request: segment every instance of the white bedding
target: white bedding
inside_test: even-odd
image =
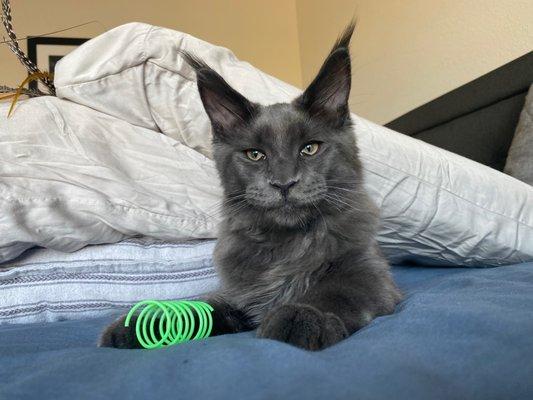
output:
[[[173,239],[215,237],[219,211],[217,206],[221,193],[210,152],[210,127],[196,89],[194,72],[180,58],[179,49],[192,51],[223,75],[236,89],[252,100],[264,104],[291,100],[299,90],[265,74],[246,63],[237,60],[229,50],[209,44],[183,33],[143,24],[134,23],[119,27],[88,42],[57,64],[55,81],[59,98],[44,98],[27,101],[18,105],[14,117],[5,120],[6,107],[0,108],[0,261],[9,259],[35,244],[69,252],[90,243],[108,243],[139,234],[161,239]],[[378,240],[393,263],[412,258],[439,265],[499,265],[533,260],[533,188],[487,167],[379,126],[354,115],[355,129],[370,194],[381,208],[382,222]]]
[[[213,163],[201,154],[178,142],[154,131],[132,125],[124,121],[71,102],[52,97],[42,97],[20,103],[12,117],[0,125],[0,261],[5,261],[36,245],[62,251],[74,251],[89,244],[112,243],[129,236],[143,235],[162,240],[175,240],[216,237],[217,218],[209,214],[216,214],[221,193]],[[8,105],[1,105],[0,115],[5,115]]]
[[[216,241],[209,240],[179,243],[156,241],[146,238],[138,238],[105,245],[89,246],[72,253],[64,253],[48,249],[32,249],[16,259],[0,266],[0,324],[47,322],[94,317],[126,308],[139,301],[147,299],[188,299],[197,298],[215,290],[219,282],[212,264],[212,253]]]

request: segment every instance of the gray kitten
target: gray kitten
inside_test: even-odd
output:
[[[221,290],[207,300],[214,308],[214,335],[257,329],[257,336],[285,342],[308,350],[319,350],[338,342],[367,324],[375,317],[393,312],[401,296],[392,279],[387,261],[381,254],[376,241],[378,211],[363,188],[363,177],[348,107],[351,78],[349,42],[355,26],[350,25],[337,41],[317,76],[303,94],[291,103],[263,106],[251,102],[229,86],[221,76],[203,62],[190,54],[184,53],[186,60],[196,70],[198,88],[205,109],[212,123],[214,156],[224,190],[224,214],[214,255],[214,260],[222,282]],[[123,348],[139,348],[132,328],[124,328],[122,318],[104,331],[100,345]]]

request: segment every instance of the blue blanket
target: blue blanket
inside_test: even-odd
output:
[[[38,324],[5,326],[0,329],[0,399],[154,399],[412,399],[533,399],[533,263],[488,269],[396,267],[393,273],[407,296],[394,315],[379,318],[347,340],[322,352],[306,352],[278,342],[255,339],[254,332],[216,337],[159,350],[121,350],[95,348],[95,342],[99,332],[111,318]]]

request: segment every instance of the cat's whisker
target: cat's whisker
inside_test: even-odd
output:
[[[335,203],[335,202],[333,198],[329,198],[328,196],[325,196],[324,199],[326,202],[328,204],[336,208],[339,212],[343,210]]]
[[[357,192],[357,190],[353,189],[349,189],[340,187],[332,186],[327,186],[328,189],[339,190],[341,190],[350,193],[356,194]]]
[[[352,208],[353,204],[349,203],[349,199],[344,198],[344,199],[340,196],[337,195],[333,193],[328,193],[327,196],[329,196],[333,198],[333,199],[341,204],[342,204]]]
[[[234,200],[241,200],[245,198],[247,196],[244,192],[243,194],[235,195],[231,197],[224,198],[223,200],[218,201],[211,206],[207,208],[208,213],[209,212],[214,211],[221,211],[225,208],[223,207],[230,205],[236,201]]]
[[[339,181],[341,180],[335,181],[330,180],[326,182],[326,186],[336,185],[340,185],[343,187],[347,186],[348,187],[357,187],[358,183],[354,180],[350,181]]]
[[[326,231],[328,228],[326,218],[324,216],[318,205],[315,201],[311,201],[312,206],[317,210],[320,215],[321,219],[321,220],[324,224],[326,228]]]
[[[327,202],[329,199],[329,203],[336,206],[336,208],[340,211],[344,211],[349,210],[363,212],[366,211],[355,206],[355,204],[348,202],[352,199],[345,197],[335,195],[331,193],[327,193],[324,197]],[[341,204],[348,207],[344,210],[338,205]]]
[[[247,204],[245,201],[241,201],[233,206],[234,207],[229,207],[224,211],[226,211],[230,214],[236,215],[234,214],[236,214],[247,206]]]
[[[210,218],[215,218],[219,219],[228,212],[234,214],[238,211],[246,206],[246,201],[240,200],[241,201],[230,203],[222,204],[218,205],[214,210],[213,209],[204,214]]]

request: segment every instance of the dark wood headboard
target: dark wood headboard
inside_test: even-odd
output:
[[[503,170],[505,162],[527,91],[533,82],[533,51],[517,59],[417,108],[385,125],[392,129],[464,156],[499,170]]]

